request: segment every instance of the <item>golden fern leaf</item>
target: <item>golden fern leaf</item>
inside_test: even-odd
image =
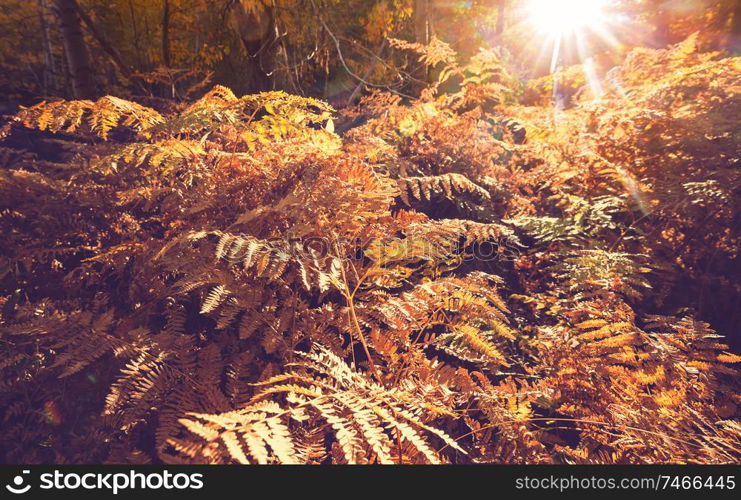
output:
[[[192,186],[194,182],[203,178],[207,173],[204,164],[207,153],[200,142],[175,139],[168,139],[152,143],[134,143],[127,146],[115,153],[104,158],[95,165],[94,169],[112,178],[119,179],[125,176],[131,176],[134,183],[144,182],[168,184],[178,180],[186,187]]]
[[[119,125],[135,130],[141,137],[149,137],[150,129],[164,121],[163,117],[156,111],[133,102],[111,96],[105,96],[96,101],[90,111],[89,121],[92,131],[104,140],[107,140],[111,130]]]
[[[94,102],[88,100],[43,102],[19,112],[10,122],[19,123],[28,128],[47,130],[56,133],[62,130],[69,133],[78,130],[85,116],[92,131],[106,141],[111,130],[120,125],[133,130],[143,137],[148,137],[150,129],[164,121],[162,116],[155,110],[130,101],[111,96],[105,96]]]
[[[494,341],[497,336],[495,331],[483,331],[471,324],[464,324],[456,327],[454,331],[438,336],[434,344],[440,347],[450,354],[456,357],[467,361],[489,365],[493,364],[506,367],[510,366],[504,355]]]
[[[63,130],[69,133],[75,132],[80,127],[83,117],[94,107],[94,102],[86,100],[76,101],[65,101],[61,100],[49,102],[45,101],[31,107],[23,109],[12,118],[8,125],[20,124],[27,128],[42,130],[48,130],[53,133],[57,133]],[[10,129],[6,127],[4,135],[8,134]]]
[[[398,389],[388,390],[368,380],[364,374],[352,370],[338,357],[323,348],[308,354],[298,353],[305,361],[295,364],[303,371],[286,373],[259,384],[263,388],[245,409],[218,415],[193,414],[182,422],[187,429],[202,440],[201,453],[190,455],[196,461],[211,461],[222,454],[209,452],[208,442],[224,448],[224,454],[237,462],[267,462],[294,463],[297,459],[296,449],[300,446],[295,437],[297,430],[290,424],[292,420],[300,423],[300,427],[328,424],[332,428],[336,442],[342,452],[342,460],[348,463],[361,463],[374,460],[384,463],[392,463],[392,446],[397,437],[409,444],[424,461],[438,464],[439,458],[429,445],[423,434],[434,436],[460,452],[466,452],[444,432],[425,423],[425,408],[448,404],[434,390],[421,394]],[[284,394],[287,407],[268,400]],[[439,411],[448,414],[443,405]],[[283,383],[292,379],[295,383]]]

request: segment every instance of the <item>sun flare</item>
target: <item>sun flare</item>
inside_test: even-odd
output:
[[[554,38],[587,29],[598,30],[605,24],[607,0],[530,0],[528,7],[530,22],[540,31]]]

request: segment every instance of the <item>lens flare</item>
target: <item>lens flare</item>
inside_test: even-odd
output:
[[[605,9],[608,0],[530,0],[528,8],[531,22],[538,30],[554,38],[586,29],[598,29],[605,21]]]
[[[616,23],[610,14],[610,0],[529,0],[527,11],[529,23],[536,31],[545,36],[543,46],[553,46],[551,72],[555,71],[563,43],[567,39],[576,41],[577,49],[582,60],[587,59],[586,48],[587,33],[592,33],[612,45],[619,45],[610,32],[610,25]]]
[[[584,66],[585,76],[594,95],[602,95],[602,85],[593,64],[590,48],[594,35],[604,43],[617,48],[620,44],[610,30],[621,22],[613,13],[614,0],[529,0],[526,6],[527,21],[535,32],[542,35],[542,51],[552,49],[550,71],[553,76],[554,123],[558,122],[559,111],[564,107],[563,100],[559,94],[557,74],[562,52],[567,50],[573,60],[575,54]]]

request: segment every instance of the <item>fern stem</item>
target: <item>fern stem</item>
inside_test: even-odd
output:
[[[342,293],[346,300],[348,307],[349,315],[357,334],[357,336],[364,350],[366,356],[368,360],[371,372],[375,379],[380,383],[382,382],[381,378],[378,372],[369,350],[367,342],[364,336],[355,311],[354,302],[354,292],[357,291],[357,287],[353,292],[350,292],[345,269],[344,263],[341,257],[341,253],[337,246],[335,250],[340,263],[340,267],[343,283]]]

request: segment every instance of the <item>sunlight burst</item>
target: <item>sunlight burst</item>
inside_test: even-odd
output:
[[[605,9],[608,0],[530,0],[529,7],[529,16],[531,21],[538,30],[545,33],[551,37],[556,38],[585,29],[599,30],[604,25],[606,16]]]
[[[614,47],[620,45],[610,31],[610,27],[617,22],[609,12],[610,0],[529,0],[527,11],[529,21],[538,32],[545,35],[543,48],[552,46],[550,71],[553,75],[554,118],[556,122],[559,108],[557,72],[563,44],[567,38],[572,40],[572,46],[584,68],[589,85],[595,95],[601,94],[601,84],[593,66],[593,61],[589,49],[588,34],[593,34]]]

